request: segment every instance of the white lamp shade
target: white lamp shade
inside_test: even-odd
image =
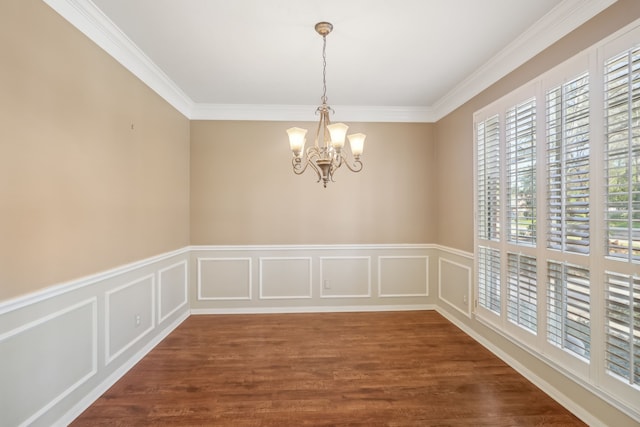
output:
[[[289,137],[290,147],[293,153],[297,156],[301,153],[305,145],[306,137],[307,130],[300,128],[294,127],[287,129],[287,132]]]
[[[340,149],[344,146],[346,133],[348,128],[348,126],[343,123],[335,123],[327,126],[331,137],[331,143],[334,148]]]
[[[363,153],[364,141],[367,135],[360,133],[356,133],[358,134],[353,134],[348,136],[349,141],[352,153],[355,156],[359,156]]]

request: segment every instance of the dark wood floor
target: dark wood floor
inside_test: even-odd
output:
[[[583,426],[577,418],[435,311],[404,312],[191,316],[78,418],[72,426],[274,426]]]

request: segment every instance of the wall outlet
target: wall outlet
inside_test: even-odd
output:
[[[331,287],[329,281],[330,280],[324,280],[323,283],[323,288],[327,290],[332,288]]]
[[[140,326],[141,322],[141,317],[139,314],[135,316],[135,326]]]
[[[467,295],[463,295],[463,303],[465,303],[466,305],[467,301]]]

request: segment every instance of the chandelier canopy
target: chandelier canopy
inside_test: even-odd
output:
[[[333,29],[332,23],[320,22],[315,25],[315,30],[323,37],[323,92],[320,105],[315,112],[320,116],[315,138],[315,144],[305,149],[307,129],[294,127],[287,130],[291,149],[293,154],[292,164],[294,173],[299,175],[305,172],[308,166],[311,166],[318,176],[318,182],[322,181],[325,188],[330,179],[333,183],[334,174],[344,163],[351,172],[358,172],[362,170],[363,165],[360,158],[363,152],[364,141],[366,136],[361,133],[352,134],[347,136],[351,150],[352,160],[348,159],[343,149],[348,126],[343,123],[330,123],[329,113],[335,111],[327,104],[326,87],[326,37]]]

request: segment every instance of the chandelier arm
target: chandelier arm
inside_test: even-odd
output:
[[[353,172],[359,172],[362,170],[363,166],[362,162],[358,159],[355,159],[352,166],[345,158],[343,163],[347,166],[347,168]]]
[[[300,158],[296,157],[295,156],[292,160],[293,172],[298,175],[300,175],[304,173],[307,168],[309,164],[308,160],[305,160],[303,163]]]
[[[304,169],[297,174],[303,173],[309,165],[315,171],[318,177],[317,183],[322,180],[322,173],[319,167],[317,166],[316,161],[322,158],[321,148],[316,147],[312,146],[307,148],[304,158],[304,165],[305,163]]]
[[[322,179],[322,173],[321,171],[314,161],[308,161],[308,164],[311,165],[313,169],[316,173],[318,178],[316,182],[320,182]]]

